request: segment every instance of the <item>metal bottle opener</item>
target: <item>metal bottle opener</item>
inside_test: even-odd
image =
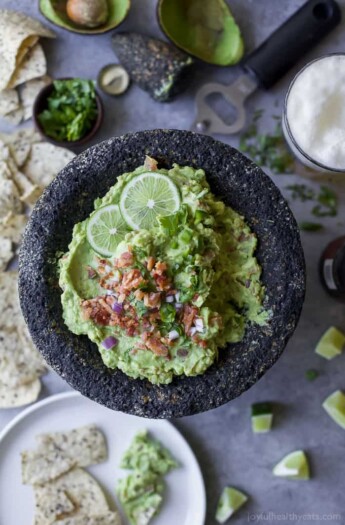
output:
[[[197,93],[196,98],[197,117],[192,127],[194,131],[210,134],[233,134],[239,132],[245,125],[246,121],[245,100],[259,88],[268,89],[272,86],[291,69],[301,57],[337,26],[341,20],[341,12],[339,6],[335,0],[309,0],[263,43],[242,62],[243,73],[231,86],[218,83],[208,83],[201,87]],[[208,96],[219,93],[234,107],[237,113],[236,120],[231,124],[227,124],[210,106],[207,101]]]

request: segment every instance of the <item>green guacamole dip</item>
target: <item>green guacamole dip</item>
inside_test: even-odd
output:
[[[260,280],[261,269],[255,257],[257,239],[242,217],[214,196],[211,192],[203,170],[175,165],[169,170],[158,169],[159,173],[167,175],[176,185],[180,193],[181,201],[179,210],[171,216],[158,218],[152,228],[128,232],[112,257],[105,258],[96,253],[88,243],[86,234],[89,218],[75,226],[69,250],[60,261],[60,285],[63,291],[62,302],[65,323],[74,334],[86,334],[97,345],[105,365],[111,368],[118,368],[133,378],[146,378],[154,384],[168,384],[178,375],[194,376],[203,373],[217,358],[219,347],[243,340],[246,323],[266,324],[269,314],[263,309],[264,288]],[[130,180],[148,170],[147,165],[119,177],[116,183],[103,198],[95,200],[95,210],[108,205],[119,203],[122,191]],[[114,343],[111,348],[103,343],[110,338]]]

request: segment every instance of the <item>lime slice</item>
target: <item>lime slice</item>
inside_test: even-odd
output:
[[[238,490],[232,487],[225,487],[220,497],[217,507],[216,514],[215,518],[218,523],[224,523],[249,499],[245,494]]]
[[[286,456],[274,467],[273,472],[274,476],[285,477],[291,479],[295,479],[306,480],[310,478],[308,461],[304,451],[298,450],[291,453]]]
[[[180,197],[179,192],[176,186],[168,176],[155,172],[145,172],[133,178],[127,185],[122,192],[120,199],[120,206],[121,212],[128,225],[135,230],[142,229],[149,229],[156,224],[156,219],[158,215],[163,216],[167,216],[176,212],[180,206]]]
[[[256,403],[252,405],[251,410],[252,414],[251,418],[252,424],[252,431],[255,433],[264,433],[270,431],[272,426],[273,416],[271,404],[267,403]]]
[[[106,257],[111,257],[114,253],[118,244],[124,239],[124,237],[129,230],[127,225],[122,216],[118,205],[109,205],[99,209],[92,214],[87,225],[87,239],[92,248],[98,253]]]
[[[330,360],[342,353],[342,350],[345,344],[345,335],[341,331],[334,327],[330,327],[323,335],[319,341],[316,347],[315,352],[323,357],[328,360]]]
[[[340,426],[345,430],[345,394],[339,390],[329,396],[324,402],[322,406],[333,420]]]

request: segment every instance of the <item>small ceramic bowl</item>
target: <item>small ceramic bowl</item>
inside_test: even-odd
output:
[[[46,134],[38,118],[38,117],[47,107],[47,100],[54,88],[53,83],[51,83],[43,88],[36,97],[33,108],[33,118],[36,128],[45,140],[55,145],[68,148],[77,147],[85,144],[95,136],[102,124],[104,116],[104,110],[101,98],[96,90],[97,116],[91,129],[81,138],[75,141],[59,141]],[[67,78],[57,80],[70,80]]]

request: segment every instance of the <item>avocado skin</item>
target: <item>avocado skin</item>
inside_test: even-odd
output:
[[[189,74],[194,63],[194,59],[172,45],[157,39],[142,34],[131,32],[122,32],[116,33],[112,36],[112,42],[113,48],[119,60],[126,70],[131,78],[139,87],[148,92],[153,99],[159,102],[168,102],[172,100],[187,87]]]

